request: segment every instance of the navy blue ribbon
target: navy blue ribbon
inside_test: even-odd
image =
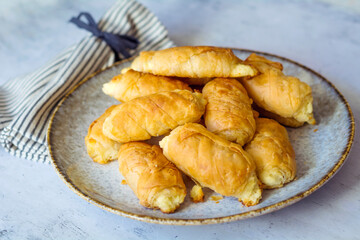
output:
[[[120,53],[126,58],[130,58],[131,56],[127,50],[128,49],[136,49],[139,43],[137,39],[131,36],[115,34],[101,31],[98,27],[92,16],[86,12],[81,12],[78,17],[71,17],[70,21],[79,27],[84,29],[90,32],[95,36],[99,38],[104,40],[110,48],[111,48],[115,55],[115,62],[120,60],[118,53]],[[88,23],[85,22],[80,19],[83,15],[87,19]]]

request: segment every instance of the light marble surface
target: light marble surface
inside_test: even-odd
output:
[[[167,226],[144,223],[124,218],[102,210],[88,203],[76,195],[60,180],[51,166],[12,157],[0,148],[0,239],[174,239],[352,239],[359,239],[358,230],[360,223],[360,156],[359,135],[356,134],[354,144],[348,160],[338,174],[323,187],[305,199],[291,206],[276,212],[251,219],[218,225],[194,226]],[[140,0],[155,13],[169,30],[170,37],[179,45],[215,45],[248,48],[274,53],[297,61],[316,70],[333,82],[349,101],[355,116],[357,126],[360,110],[360,70],[358,56],[360,56],[360,1],[335,1],[331,0],[313,1],[233,1],[183,1],[179,0],[165,1]],[[87,33],[69,24],[68,19],[82,11],[89,11],[98,19],[114,1],[103,1],[39,0],[30,2],[23,0],[3,1],[0,10],[0,61],[1,67],[0,84],[12,78],[42,65],[61,50],[84,37]]]

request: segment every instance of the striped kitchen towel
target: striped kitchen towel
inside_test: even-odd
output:
[[[110,47],[102,40],[94,36],[89,35],[77,44],[67,49],[53,60],[41,68],[25,76],[19,77],[7,83],[0,87],[0,143],[11,155],[36,161],[49,162],[47,151],[46,134],[49,120],[57,104],[67,92],[88,75],[114,63],[114,55]],[[136,55],[141,51],[162,49],[174,46],[173,42],[168,38],[166,29],[150,11],[134,0],[119,0],[102,18],[98,24],[100,30],[111,33],[132,36],[138,39],[139,43],[137,48],[128,52],[132,55]]]

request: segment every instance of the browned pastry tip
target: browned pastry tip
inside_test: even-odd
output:
[[[92,122],[88,129],[88,133],[85,139],[85,143],[87,150],[89,156],[96,162],[101,164],[105,164],[112,160],[116,160],[118,152],[120,148],[121,144],[109,138],[104,135],[102,130],[104,121],[111,113],[116,106],[115,105],[108,108],[99,118]]]

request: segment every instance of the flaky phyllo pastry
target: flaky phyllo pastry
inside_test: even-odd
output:
[[[160,147],[140,142],[132,142],[123,144],[120,149],[118,158],[119,162],[119,169],[128,184],[140,201],[140,204],[146,207],[159,209],[165,213],[170,213],[175,211],[180,205],[183,202],[186,195],[186,189],[180,172],[162,153]]]
[[[277,120],[278,120],[284,124],[295,127],[301,125],[305,122],[312,124],[315,124],[315,120],[313,116],[313,109],[312,104],[313,100],[312,93],[310,86],[296,78],[296,77],[283,75],[282,66],[280,63],[273,62],[261,56],[252,53],[246,60],[245,62],[255,67],[259,70],[260,74],[252,78],[244,78],[242,82],[249,95],[259,107],[264,109],[269,112],[273,113]]]
[[[105,136],[102,131],[103,125],[104,120],[110,115],[112,111],[116,106],[114,105],[107,109],[104,114],[103,114],[90,125],[88,129],[88,133],[85,139],[85,144],[87,148],[87,151],[90,157],[96,162],[103,164],[107,163],[109,161],[117,159],[117,155],[120,148],[121,144]]]
[[[206,128],[199,124],[193,123],[188,123],[175,129],[159,143],[165,156],[179,168],[183,172],[193,179],[203,187],[207,187],[222,195],[236,197],[247,206],[251,206],[257,204],[261,198],[262,193],[256,173],[256,167],[254,162],[248,154],[244,151],[240,145],[228,141],[221,137],[209,132]]]
[[[300,122],[298,121],[294,118],[285,118],[280,116],[276,114],[265,110],[259,107],[255,104],[252,105],[252,106],[254,110],[258,111],[259,114],[263,117],[269,118],[275,120],[283,125],[291,127],[299,127],[303,126],[305,122]]]
[[[202,92],[204,97],[207,101],[205,116],[205,124],[208,130],[230,141],[236,142],[242,146],[246,143],[251,140],[255,132],[256,126],[251,106],[252,102],[250,98],[249,98],[245,89],[237,80],[229,78],[216,78],[216,79],[206,84]]]
[[[290,142],[286,129],[274,120],[263,118],[257,118],[256,123],[257,127],[255,135],[252,141],[246,145],[245,150],[251,155],[255,162],[257,167],[257,173],[259,178],[264,185],[265,188],[276,188],[281,187],[286,183],[291,181],[295,178],[296,172],[295,154]]]
[[[187,90],[192,91],[190,87],[185,83],[179,80],[173,78],[161,76],[156,76],[152,74],[148,73],[143,73],[135,71],[130,69],[124,73],[116,76],[109,82],[103,85],[103,92],[108,95],[113,97],[118,100],[122,102],[126,102],[138,97],[149,95],[155,93],[166,91],[170,91],[178,89],[183,89]]]
[[[281,63],[272,61],[252,53],[244,62],[229,49],[205,46],[184,46],[155,51],[142,52],[132,63],[130,67],[123,70],[109,82],[103,85],[103,92],[123,103],[111,107],[99,118],[90,125],[85,141],[88,153],[93,160],[99,163],[106,163],[117,158],[119,162],[119,170],[144,207],[159,209],[165,213],[174,212],[184,200],[187,193],[180,170],[196,183],[189,192],[192,202],[204,202],[204,186],[222,195],[236,198],[246,206],[252,206],[260,202],[263,188],[278,188],[295,179],[296,171],[295,155],[286,130],[280,123],[287,126],[298,127],[305,123],[314,124],[312,91],[309,85],[292,76],[285,76]],[[166,135],[160,142],[160,147],[138,142],[162,135]]]
[[[187,90],[177,90],[170,92],[164,92],[153,94],[147,96],[136,98],[132,100],[116,106],[108,118],[104,121],[103,128],[103,133],[109,138],[122,143],[133,141],[144,140],[149,139],[153,136],[159,136],[168,133],[173,129],[188,122],[198,122],[205,111],[206,100],[203,98],[201,93],[194,93]]]
[[[144,72],[148,72],[156,75],[192,78],[232,77],[236,77],[253,76],[257,74],[257,70],[251,66],[247,65],[240,59],[235,56],[231,49],[205,46],[186,46],[182,47],[177,47],[156,51],[147,51],[141,52],[139,56],[132,63],[131,68],[137,71]]]
[[[204,85],[208,82],[214,79],[215,78],[193,78],[175,77],[168,77],[168,79],[179,80],[190,85]],[[123,74],[130,70],[131,68],[129,67],[121,69],[121,73]],[[154,76],[160,77],[159,75],[155,75],[151,74]],[[134,69],[133,71],[135,71]],[[163,77],[165,77],[164,75]]]

